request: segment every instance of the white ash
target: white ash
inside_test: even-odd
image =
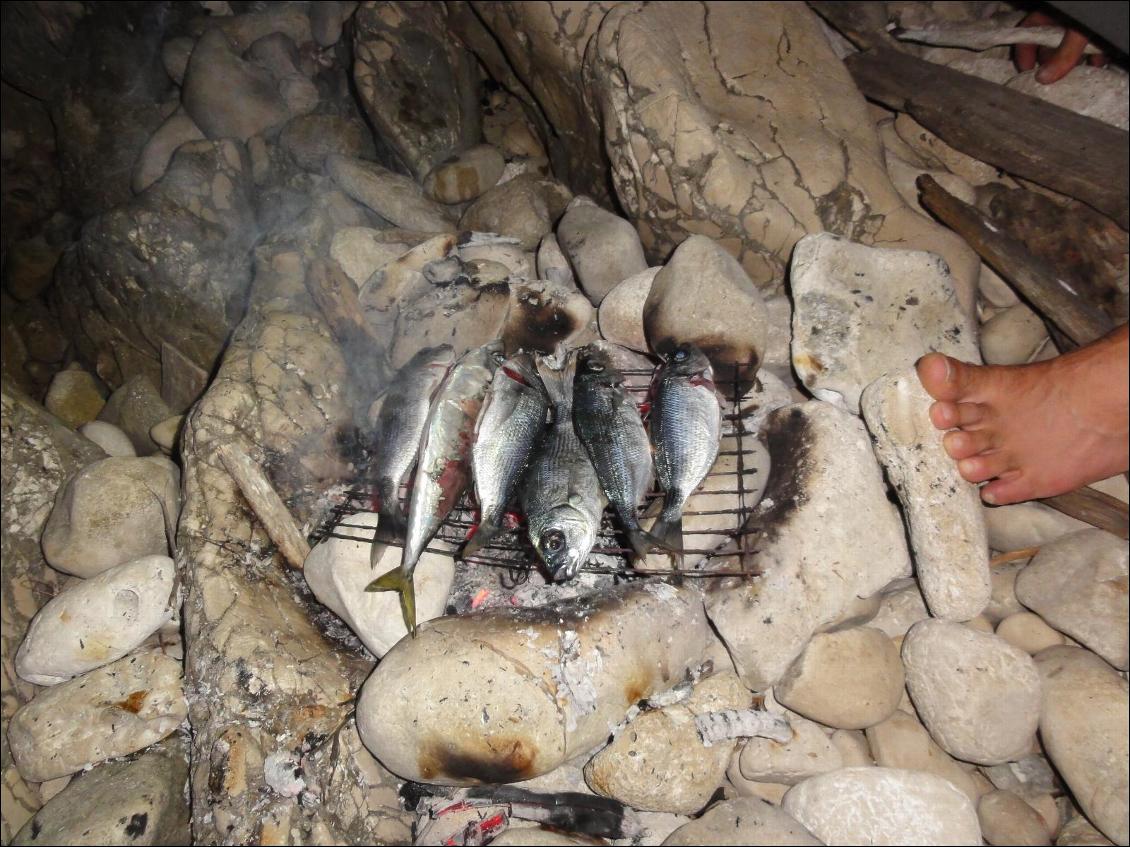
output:
[[[559,632],[558,644],[559,648],[557,660],[552,666],[552,676],[557,685],[557,703],[565,711],[567,731],[576,730],[578,717],[595,712],[597,708],[597,692],[592,674],[599,674],[602,666],[602,655],[594,650],[589,657],[582,657],[580,638],[574,630]]]
[[[284,751],[278,751],[271,754],[265,759],[263,767],[265,780],[274,791],[284,797],[297,797],[305,790],[306,784],[302,774],[302,767],[298,757],[292,753]]]
[[[763,711],[751,709],[742,710],[726,710],[701,714],[695,717],[695,724],[704,746],[708,747],[717,742],[732,740],[736,738],[761,737],[784,743],[792,738],[793,733],[788,721],[782,717]]]

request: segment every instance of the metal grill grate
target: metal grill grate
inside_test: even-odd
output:
[[[734,487],[708,489],[710,495],[736,495],[738,506],[728,509],[684,511],[684,517],[707,516],[732,516],[723,523],[736,529],[707,528],[684,530],[684,551],[688,558],[703,558],[693,570],[679,570],[678,576],[693,577],[757,576],[752,560],[758,528],[749,520],[757,503],[747,481],[755,433],[748,429],[738,401],[723,413],[723,441],[734,448],[719,451],[719,457],[736,456],[736,470],[717,470],[717,460],[699,490],[722,478],[734,478]],[[472,494],[467,493],[441,526],[435,538],[446,546],[429,546],[426,551],[455,557],[469,564],[500,568],[513,572],[532,571],[541,563],[522,526],[502,533],[491,544],[464,560],[451,550],[461,547],[477,520]],[[345,491],[308,537],[312,545],[329,537],[375,544],[375,529],[349,520],[355,513],[372,511],[374,491],[363,481]],[[592,555],[618,558],[622,566],[612,567],[589,560],[580,572],[613,575],[625,578],[676,575],[670,570],[632,568],[628,563],[632,550],[624,544],[612,507],[607,507]],[[654,370],[622,369],[627,389],[646,400]],[[741,387],[753,381],[740,379],[744,367],[735,368],[730,397],[741,398]],[[708,548],[695,545],[695,536],[723,536],[729,540]],[[655,489],[647,494],[641,509],[641,517],[662,493]],[[406,507],[407,487],[402,485],[399,501]]]

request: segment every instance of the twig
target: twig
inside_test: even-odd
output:
[[[1002,553],[990,559],[989,564],[990,567],[997,567],[1007,563],[1023,559],[1031,558],[1039,552],[1040,546],[1035,546]]]
[[[1124,539],[1130,540],[1130,506],[1116,498],[1090,487],[1083,487],[1074,491],[1040,500],[1045,504],[1063,513]]]
[[[229,442],[218,446],[218,454],[224,466],[236,482],[240,490],[270,537],[290,565],[297,569],[302,569],[310,548],[293,517],[259,466],[244,452]]]

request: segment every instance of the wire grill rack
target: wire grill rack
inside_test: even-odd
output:
[[[759,529],[750,519],[760,497],[750,482],[755,437],[740,406],[741,388],[753,382],[741,377],[747,366],[733,367],[733,384],[728,396],[739,399],[723,407],[723,447],[718,457],[734,456],[734,470],[721,470],[717,460],[699,490],[708,489],[710,495],[736,496],[736,507],[723,509],[684,510],[684,517],[717,516],[719,528],[684,529],[684,551],[686,558],[699,560],[694,569],[678,571],[629,567],[632,550],[627,546],[611,506],[605,509],[599,533],[588,562],[579,569],[583,573],[607,574],[625,578],[659,576],[704,577],[756,576],[758,572],[753,559]],[[540,561],[522,525],[500,534],[487,546],[465,559],[452,552],[463,545],[478,520],[474,500],[468,491],[445,520],[426,551],[454,557],[468,564],[505,569],[512,572],[530,571],[540,567]],[[345,490],[309,535],[311,546],[329,537],[375,544],[376,529],[350,520],[356,513],[373,511],[374,491],[362,473],[360,482]],[[644,411],[654,369],[621,369],[627,387],[639,400]],[[657,490],[649,492],[640,508],[641,519],[662,492]],[[407,485],[399,492],[401,504],[406,508]],[[705,548],[706,537],[713,537],[713,544]],[[610,556],[619,562],[607,565]],[[399,543],[389,542],[390,546],[401,547]]]

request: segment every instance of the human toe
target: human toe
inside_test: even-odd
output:
[[[940,401],[933,404],[930,409],[930,417],[933,424],[940,429],[950,429],[958,427],[970,427],[981,423],[988,417],[985,405],[974,403],[956,403],[945,401]]]
[[[957,467],[960,475],[969,482],[978,483],[997,477],[1011,470],[1007,456],[998,450],[993,452],[981,453],[957,461]]]
[[[980,494],[983,501],[991,505],[1008,505],[1032,499],[1035,495],[1032,489],[1030,481],[1019,471],[1012,471],[1005,474],[982,487]]]
[[[959,387],[954,380],[956,368],[954,360],[942,354],[936,353],[931,353],[920,358],[916,364],[916,369],[920,380],[927,393],[936,400],[943,401],[956,401],[960,396]]]
[[[948,455],[955,460],[962,460],[990,450],[996,446],[994,437],[992,432],[987,430],[976,430],[970,431],[956,430],[947,433],[943,438],[943,446]]]

